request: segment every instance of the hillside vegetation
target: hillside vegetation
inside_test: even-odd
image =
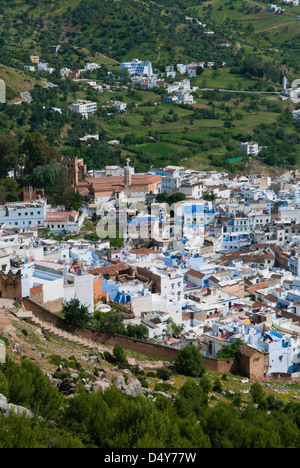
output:
[[[8,316],[4,321],[2,312],[0,318],[1,325],[0,338],[5,341],[7,348],[7,359],[5,364],[0,364],[0,448],[177,448],[299,448],[300,442],[299,411],[299,385],[286,385],[270,383],[245,382],[240,375],[221,374],[205,371],[194,352],[192,363],[187,355],[179,360],[184,367],[180,373],[172,363],[162,363],[163,367],[143,356],[135,354],[135,360],[129,351],[107,347],[104,356],[50,335],[41,333],[38,327]],[[131,382],[139,382],[141,392],[135,396],[124,390]],[[90,390],[90,385],[100,381],[110,385],[106,390]],[[10,405],[18,405],[19,413],[11,410],[9,414],[4,412],[6,399]]]
[[[99,169],[108,164],[125,164],[126,158],[130,158],[137,171],[149,171],[149,160],[154,165],[178,164],[201,169],[222,168],[231,171],[245,171],[250,164],[238,148],[239,142],[253,139],[266,148],[259,156],[260,162],[268,165],[289,168],[297,167],[299,163],[299,122],[293,121],[290,113],[298,104],[279,99],[283,74],[288,70],[289,83],[300,75],[299,22],[300,7],[285,6],[285,13],[275,14],[266,11],[267,1],[237,0],[202,2],[198,0],[154,1],[121,0],[117,2],[101,0],[3,1],[0,10],[0,76],[6,80],[8,104],[0,108],[0,133],[15,135],[18,144],[22,144],[26,133],[37,131],[46,138],[49,144],[58,148],[61,154],[81,154],[90,169]],[[195,103],[191,106],[164,104],[165,89],[143,91],[131,88],[126,75],[120,75],[119,62],[136,58],[152,61],[154,70],[162,74],[166,65],[195,61],[214,62],[214,67],[207,67],[191,81]],[[79,82],[61,78],[59,70],[65,67],[75,70],[83,69],[87,60],[101,64],[99,71],[82,74],[82,78],[111,86],[107,92],[99,93]],[[87,120],[69,112],[69,105],[77,99],[87,98],[98,103],[98,112]],[[24,72],[24,65],[29,65],[31,53],[38,56],[56,70],[50,77],[42,72]],[[127,105],[127,113],[123,115],[105,108],[107,100],[123,100]],[[79,140],[84,134],[100,134],[100,141],[86,145]],[[20,92],[31,90],[32,104],[23,101],[21,106],[12,105],[20,98]],[[118,140],[120,145],[113,147],[107,144],[111,140]],[[63,115],[51,111],[52,107],[63,109]],[[57,86],[50,88],[44,83],[48,79]],[[225,43],[229,43],[231,47],[220,47]],[[214,35],[207,35],[206,31],[213,31]],[[185,78],[177,73],[177,80]],[[61,48],[55,53],[57,44]]]

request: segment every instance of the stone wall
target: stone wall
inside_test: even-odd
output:
[[[187,311],[182,311],[182,320],[185,321],[194,319],[198,321],[202,321],[206,319],[207,317],[207,312],[205,311],[192,312],[189,310],[185,310]]]
[[[25,308],[33,312],[38,318],[66,331],[70,332],[94,341],[111,346],[118,344],[129,350],[140,353],[147,356],[169,360],[177,360],[177,350],[166,346],[146,342],[142,340],[135,339],[121,335],[110,335],[103,333],[91,328],[84,328],[84,329],[72,326],[62,319],[43,307],[27,298],[23,298],[23,303]]]
[[[265,373],[268,366],[268,360],[264,354],[257,351],[250,355],[246,354],[239,354],[239,368],[242,374],[248,376],[250,379],[260,381],[264,379]]]
[[[237,372],[239,369],[239,364],[237,360],[233,359],[217,359],[212,357],[208,357],[204,356],[203,361],[203,363],[206,369],[215,372],[225,373],[230,372]]]
[[[40,305],[27,298],[23,298],[23,304],[26,309],[32,311],[38,318],[66,331],[92,340],[96,342],[112,346],[119,344],[124,348],[153,358],[176,361],[178,350],[167,346],[152,343],[136,339],[121,335],[110,335],[103,333],[91,328],[80,328],[72,326],[62,319]],[[238,359],[218,359],[211,357],[203,356],[203,364],[206,369],[214,372],[225,373],[232,373],[239,372],[252,379],[258,380],[262,380],[262,375],[267,365],[266,357],[256,360],[259,355],[260,358],[262,353],[253,353],[253,348],[250,354],[245,353]]]
[[[137,266],[139,267],[136,267],[136,277],[139,278],[139,277],[146,278],[151,282],[151,289],[152,293],[161,293],[161,277],[153,272],[145,269],[146,268],[141,267]]]
[[[11,299],[20,302],[22,301],[22,294],[21,277],[21,273],[14,274],[10,270],[7,274],[0,272],[0,298]]]

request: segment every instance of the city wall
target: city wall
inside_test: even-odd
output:
[[[112,346],[119,344],[128,350],[136,352],[151,357],[174,361],[176,362],[178,350],[170,347],[158,344],[147,342],[118,334],[114,335],[109,335],[91,328],[80,328],[72,326],[62,319],[40,305],[27,298],[23,298],[23,304],[26,309],[32,311],[34,315],[40,319],[68,332],[72,333],[105,345]],[[244,375],[257,380],[262,380],[262,367],[256,368],[252,364],[251,360],[244,356],[243,359],[216,359],[212,357],[203,356],[203,364],[206,369],[214,372],[225,373],[232,372],[230,373],[240,372]]]

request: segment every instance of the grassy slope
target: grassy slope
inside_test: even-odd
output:
[[[8,354],[14,359],[21,360],[24,355],[38,363],[45,373],[54,373],[57,369],[59,363],[64,362],[65,371],[72,373],[79,371],[71,366],[71,363],[77,362],[80,366],[81,375],[87,377],[91,380],[97,380],[92,374],[96,368],[100,374],[104,369],[110,382],[123,372],[115,369],[115,365],[101,359],[99,354],[99,364],[93,364],[89,362],[89,356],[98,354],[81,346],[51,335],[39,333],[38,329],[26,321],[22,321],[14,317],[8,317],[6,325],[1,328],[2,332],[7,330],[9,337],[9,345],[7,349]],[[239,375],[217,373],[208,371],[207,375],[210,380],[219,379],[224,391],[222,395],[214,392],[210,392],[210,404],[214,405],[218,401],[230,402],[234,394],[240,393],[242,397],[242,403],[247,404],[252,401],[250,391],[253,381],[242,382],[244,377]],[[300,398],[300,384],[283,385],[279,382],[266,382],[262,384],[267,395],[272,394],[286,403]],[[126,357],[131,364],[139,364],[147,371],[154,371],[161,366],[163,362],[126,350]],[[173,374],[171,378],[173,384],[171,389],[166,392],[174,395],[190,378]],[[146,377],[150,389],[153,390],[159,379],[155,375]],[[24,352],[20,356],[13,351],[16,342]],[[112,347],[103,345],[103,348],[112,353]],[[70,369],[67,368],[67,362],[70,363]]]

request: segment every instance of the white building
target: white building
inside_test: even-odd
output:
[[[290,6],[296,6],[300,5],[300,0],[281,0],[281,3],[286,4]]]
[[[193,199],[193,200],[184,201],[175,203],[174,205],[170,207],[171,212],[174,212],[174,232],[176,237],[180,236],[185,235],[185,231],[189,233],[194,230],[196,235],[200,235],[203,229],[206,225],[214,222],[217,211],[213,202],[209,201]]]
[[[300,87],[294,87],[288,88],[288,80],[286,74],[283,78],[283,84],[281,93],[282,97],[286,99],[291,99],[295,101],[293,102],[299,102],[300,100]],[[299,84],[299,80],[295,80],[296,83]]]
[[[240,248],[251,244],[250,233],[248,232],[243,231],[239,232],[233,232],[235,233],[228,232],[222,234],[222,239],[221,250],[225,250],[230,251],[239,250]]]
[[[74,210],[70,212],[60,211],[47,211],[45,218],[45,226],[51,231],[49,232],[59,234],[61,233],[74,234],[78,234],[81,228],[84,221],[84,214],[80,214]]]
[[[283,205],[279,207],[278,214],[279,221],[284,221],[286,220],[290,222],[291,221],[295,221],[297,224],[300,223],[300,207],[292,205],[291,206],[287,205]]]
[[[96,112],[97,108],[97,103],[86,100],[77,100],[76,104],[72,104],[69,106],[71,111],[78,113],[82,115],[87,118],[89,114],[93,114]]]
[[[267,4],[266,11],[276,13],[281,13],[285,11],[283,8],[276,6],[278,5],[273,4],[269,4],[268,6]]]
[[[242,142],[241,144],[240,142],[239,148],[247,155],[258,155],[259,151],[259,148],[258,143],[254,142]]]
[[[89,140],[94,140],[98,141],[99,139],[99,135],[97,134],[93,135],[86,135],[83,137],[79,138],[79,140],[85,142]]]
[[[129,73],[130,77],[131,76],[135,74],[143,76],[151,76],[153,75],[152,64],[150,61],[141,61],[137,59],[134,59],[130,62],[124,62],[120,64],[120,69],[127,69]]]
[[[167,89],[167,93],[169,94],[173,94],[179,92],[190,92],[191,90],[190,80],[186,79],[179,82],[175,82],[171,84],[168,85]]]
[[[24,66],[24,70],[32,72],[35,72],[36,70],[36,68],[34,66],[26,65]]]
[[[177,192],[180,186],[180,182],[181,178],[180,177],[176,177],[162,176],[161,181],[161,192],[164,193],[172,193]]]
[[[38,292],[42,297],[42,304],[50,307],[50,309],[57,303],[61,304],[66,301],[76,298],[83,304],[87,306],[90,313],[94,313],[93,276],[79,269],[71,269],[60,263],[44,261],[39,261],[31,268],[24,269],[22,276],[22,297],[30,297],[34,300],[35,293]]]
[[[0,79],[0,103],[6,103],[6,84],[4,80]]]
[[[300,120],[300,109],[298,110],[296,110],[292,112],[292,115],[295,120]]]
[[[37,201],[25,202],[16,202],[8,203],[0,208],[0,224],[3,224],[20,228],[26,228],[30,226],[40,226],[44,225],[44,223],[47,207],[47,200],[35,200]]]
[[[87,71],[93,71],[97,70],[102,67],[99,64],[95,63],[86,63],[84,70]]]
[[[194,199],[198,199],[202,198],[203,194],[203,183],[196,177],[188,177],[181,179],[180,184],[176,191],[184,194],[188,197]]]
[[[193,96],[187,92],[181,91],[180,91],[176,93],[176,95],[178,99],[178,103],[181,104],[193,104],[194,102]]]
[[[55,69],[48,66],[48,63],[44,63],[40,62],[37,65],[38,72],[39,71],[44,71],[44,72],[52,74],[53,73]]]
[[[227,230],[230,232],[249,232],[253,229],[261,229],[271,222],[271,215],[265,212],[256,210],[246,215],[235,215],[231,222],[227,223]]]
[[[107,103],[109,107],[112,107],[116,109],[120,112],[126,112],[127,110],[127,104],[121,101],[110,101]]]

